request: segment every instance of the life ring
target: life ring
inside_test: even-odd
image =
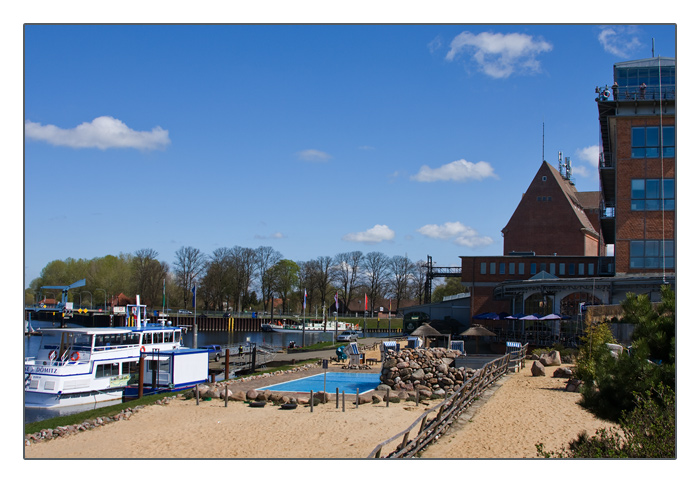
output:
[[[52,361],[56,359],[57,355],[57,354],[56,350],[52,350],[49,354],[49,360]]]
[[[610,96],[610,91],[606,89],[602,92],[602,95],[604,99],[608,99]]]
[[[70,357],[71,361],[75,361],[79,360],[80,357],[79,352],[73,352]]]
[[[141,346],[140,348],[140,352],[143,353],[145,353],[146,350],[144,346]]]

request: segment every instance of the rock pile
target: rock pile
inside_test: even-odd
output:
[[[454,359],[458,356],[459,352],[441,348],[418,349],[404,349],[387,357],[383,364],[380,379],[381,383],[377,390],[391,390],[405,393],[418,391],[422,397],[431,397],[432,395],[445,396],[455,392],[460,385],[477,371],[471,369],[459,368],[454,368]]]

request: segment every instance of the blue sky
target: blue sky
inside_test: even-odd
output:
[[[24,273],[26,285],[53,259],[93,258],[151,248],[172,266],[175,250],[189,245],[208,253],[220,247],[269,245],[295,262],[355,250],[407,256],[416,262],[431,255],[437,266],[459,265],[461,255],[502,254],[501,232],[542,161],[544,123],[544,158],[556,168],[558,151],[571,158],[578,191],[597,190],[598,129],[594,87],[612,83],[614,62],[651,57],[653,37],[656,55],[676,57],[676,29],[673,25],[434,24],[412,25],[24,25]]]

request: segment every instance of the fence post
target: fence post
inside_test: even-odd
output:
[[[390,389],[388,388],[387,388],[386,399],[386,407],[389,407]]]
[[[339,390],[336,386],[336,409],[338,409],[339,405]]]
[[[310,400],[309,398],[310,404],[310,412],[313,412],[313,405],[314,407],[313,400],[313,390],[311,390],[310,393]]]

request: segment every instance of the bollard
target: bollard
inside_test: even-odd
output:
[[[343,389],[342,394],[342,412],[345,412],[345,393]]]
[[[199,392],[198,385],[196,386],[195,387],[196,405],[199,405]]]
[[[314,408],[313,410],[314,405],[313,402],[313,390],[311,390],[310,393],[310,400],[309,398],[310,404],[310,412],[313,412]]]
[[[225,403],[225,407],[228,407],[228,394],[229,390],[228,389],[228,385],[226,385],[224,389],[225,391],[224,395],[225,395],[224,399]]]
[[[359,408],[359,388],[357,388],[356,391],[356,409]]]
[[[340,389],[336,388],[336,409],[340,408],[339,407],[339,390]]]
[[[387,388],[386,399],[386,407],[389,407],[390,389],[388,388]]]

